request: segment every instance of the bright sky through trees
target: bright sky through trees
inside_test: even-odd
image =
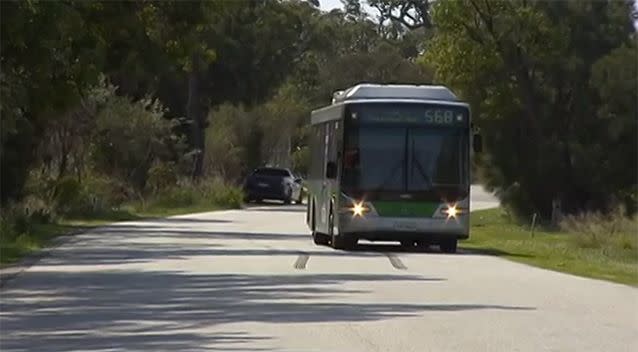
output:
[[[329,11],[336,8],[343,8],[343,3],[342,5],[341,0],[320,0],[320,8],[325,11]]]

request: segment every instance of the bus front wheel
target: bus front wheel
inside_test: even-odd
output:
[[[313,231],[312,235],[314,244],[319,245],[328,245],[330,242],[330,237],[324,234]]]
[[[329,236],[322,233],[317,232],[316,229],[314,202],[309,213],[310,213],[311,221],[311,227],[313,242],[317,245],[328,245],[330,242],[330,238]]]
[[[447,253],[456,253],[457,249],[457,243],[458,243],[457,239],[447,239],[442,241],[439,245],[440,248],[442,252]]]
[[[329,217],[329,236],[331,239],[333,249],[338,249],[345,250],[350,249],[356,246],[358,240],[354,237],[342,235],[337,235],[334,230],[334,217],[331,209]]]

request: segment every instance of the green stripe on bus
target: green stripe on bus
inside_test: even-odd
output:
[[[435,202],[418,202],[396,201],[374,201],[373,205],[379,215],[379,216],[392,217],[432,217],[441,203]]]

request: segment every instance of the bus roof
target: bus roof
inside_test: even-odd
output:
[[[343,111],[345,106],[350,104],[369,103],[403,103],[420,104],[424,103],[429,104],[437,104],[455,106],[460,106],[468,109],[471,107],[466,103],[458,100],[456,101],[444,101],[440,100],[418,99],[392,98],[379,99],[374,98],[369,98],[365,99],[356,99],[340,101],[324,107],[311,111],[311,124],[314,125],[343,118]]]
[[[349,100],[376,99],[403,99],[426,100],[431,100],[457,102],[460,101],[455,94],[445,86],[437,85],[410,85],[390,84],[386,85],[380,84],[360,84],[334,93],[332,103],[333,104]]]

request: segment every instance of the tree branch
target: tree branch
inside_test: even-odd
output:
[[[493,11],[486,0],[486,7],[488,7],[489,15],[483,12],[475,0],[469,0],[469,2],[479,16],[482,22],[485,24],[487,31],[493,39],[499,53],[506,65],[508,65],[519,81],[517,85],[519,88],[526,107],[525,111],[531,127],[538,138],[539,132],[538,125],[536,120],[539,115],[535,97],[535,90],[532,82],[529,76],[529,70],[523,57],[519,46],[512,43],[515,47],[515,58],[505,49],[505,45],[496,33],[493,22]]]
[[[481,45],[485,45],[485,43],[483,39],[476,33],[476,31],[471,28],[468,24],[464,22],[460,22],[460,25],[465,29],[466,33],[470,38],[476,42]]]

